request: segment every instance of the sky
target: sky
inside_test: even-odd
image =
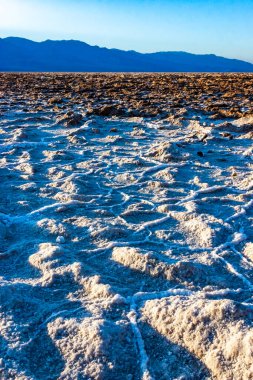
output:
[[[0,0],[0,37],[15,36],[23,37],[38,41],[49,39],[59,40],[66,39],[76,39],[95,45],[144,52],[167,51],[185,51],[200,54],[207,54],[212,53],[226,57],[242,59],[253,63],[253,0],[118,0]]]

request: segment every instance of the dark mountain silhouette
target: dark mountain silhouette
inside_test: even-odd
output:
[[[49,40],[42,42],[35,42],[27,39],[14,37],[0,39],[0,71],[13,71],[52,72],[56,71],[61,72],[253,72],[253,64],[239,60],[220,57],[212,54],[204,55],[197,55],[184,52],[168,52],[148,53],[144,54],[133,51],[124,51],[117,49],[108,49],[89,45],[83,42],[73,40],[65,41],[55,41]]]

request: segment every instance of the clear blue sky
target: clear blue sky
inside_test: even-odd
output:
[[[39,41],[47,39],[78,39],[94,45],[146,52],[159,51],[186,51],[196,53],[212,53],[228,57],[243,59],[253,62],[253,0],[134,0],[14,0],[0,0],[0,37],[13,36],[20,36]]]

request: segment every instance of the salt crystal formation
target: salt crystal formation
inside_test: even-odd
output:
[[[253,227],[253,200],[252,152],[253,122],[252,75],[117,74],[111,75],[85,74],[0,74],[0,192],[0,378],[4,380],[89,380],[161,380],[253,380]]]

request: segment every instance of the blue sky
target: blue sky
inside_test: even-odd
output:
[[[47,39],[78,39],[94,45],[146,52],[159,51],[186,51],[194,53],[212,53],[228,57],[243,59],[253,62],[253,0],[147,0],[124,0],[120,1],[112,0],[0,0],[0,37],[13,36],[20,36],[39,41]]]

